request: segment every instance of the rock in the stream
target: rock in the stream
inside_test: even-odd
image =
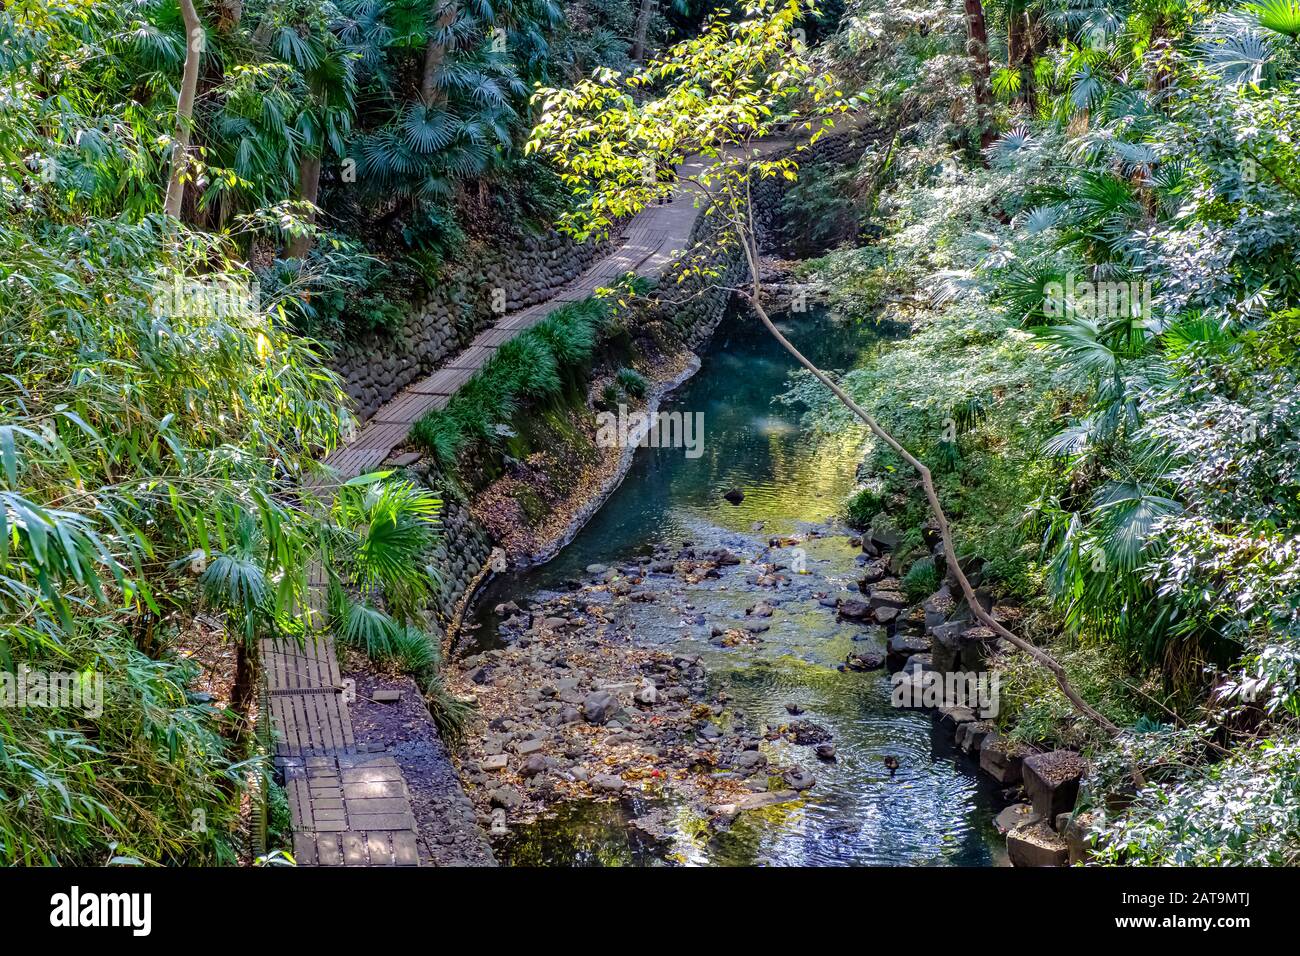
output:
[[[854,597],[840,601],[837,614],[841,619],[857,621],[865,621],[870,619],[872,615],[872,609],[866,601]]]
[[[725,822],[729,822],[735,819],[741,811],[758,809],[792,801],[798,799],[798,792],[791,790],[778,790],[744,795],[734,802],[713,807],[712,812],[714,816]]]
[[[866,650],[850,652],[846,657],[845,664],[848,669],[854,671],[868,671],[880,669],[884,666],[885,660],[884,656],[874,651]]]
[[[815,784],[815,777],[810,773],[801,769],[792,769],[785,772],[782,776],[783,782],[789,787],[797,792],[812,788]]]
[[[934,669],[944,674],[956,672],[960,669],[960,636],[966,625],[962,622],[950,622],[931,629],[933,639],[931,651]]]
[[[1025,803],[1017,803],[1009,806],[1002,810],[994,819],[994,824],[999,833],[1005,834],[1020,828],[1041,822],[1044,818],[1034,811],[1033,807]]]
[[[590,783],[591,789],[601,792],[619,793],[623,791],[627,785],[623,779],[613,774],[596,774],[591,778]]]
[[[788,731],[794,743],[798,745],[809,746],[831,741],[833,736],[829,730],[808,720],[799,720],[789,724]]]
[[[890,637],[888,643],[888,659],[891,666],[900,667],[911,655],[929,652],[930,641],[922,635],[911,635],[899,632]]]
[[[723,498],[735,507],[743,502],[745,496],[743,491],[737,488],[732,488],[724,493]]]
[[[738,754],[735,759],[735,766],[739,769],[745,771],[751,771],[756,770],[766,765],[768,761],[765,755],[756,750],[745,750]]]
[[[869,605],[873,610],[885,608],[901,609],[907,606],[906,598],[901,592],[885,589],[872,591],[869,600]]]
[[[955,742],[965,753],[973,753],[978,754],[984,740],[994,729],[994,723],[989,720],[978,720],[971,722],[959,724],[956,731]]]
[[[489,796],[491,806],[500,808],[513,812],[523,806],[524,798],[518,790],[512,787],[501,787],[490,791]]]
[[[621,711],[621,707],[613,695],[605,691],[597,691],[587,696],[583,702],[583,714],[588,723],[604,724]]]

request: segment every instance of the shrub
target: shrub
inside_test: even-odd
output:
[[[418,678],[431,672],[436,672],[440,664],[440,653],[435,643],[428,634],[418,627],[407,626],[394,634],[390,646],[389,658],[405,673],[410,674]]]
[[[558,393],[562,387],[557,359],[554,352],[540,333],[527,332],[501,345],[483,370],[484,378],[496,384],[502,394],[542,399]]]
[[[1028,743],[1079,747],[1086,741],[1077,735],[1093,731],[1092,725],[1080,725],[1076,719],[1077,713],[1060,690],[1052,674],[1023,653],[1009,653],[999,660],[1000,682],[1000,711],[997,718],[999,726],[1013,738]],[[1049,649],[1065,669],[1070,680],[1081,695],[1102,714],[1121,727],[1135,724],[1143,715],[1142,696],[1129,678],[1124,657],[1111,646]],[[1142,687],[1142,693],[1151,694],[1150,689]]]
[[[919,601],[933,593],[939,588],[940,578],[933,559],[929,557],[923,557],[913,563],[901,582],[906,596],[909,602]]]
[[[616,409],[623,397],[623,395],[617,384],[613,382],[609,382],[603,388],[598,403],[599,407],[605,410]]]
[[[884,507],[883,497],[877,489],[865,487],[852,494],[844,506],[844,518],[850,526],[859,529],[866,529],[875,517]]]
[[[646,395],[648,390],[648,384],[645,378],[633,368],[624,367],[617,373],[615,381],[622,390],[628,395],[642,400]]]
[[[428,413],[412,426],[412,441],[433,453],[442,465],[451,469],[468,442],[493,442],[501,436],[500,428],[514,416],[522,400],[541,400],[558,394],[564,387],[563,375],[589,362],[609,313],[604,303],[591,299],[558,308],[540,323],[501,346],[491,360],[461,388],[445,409]]]
[[[1207,768],[1201,766],[1183,780],[1167,787],[1145,786],[1122,817],[1101,824],[1097,863],[1142,866],[1294,866],[1300,859],[1300,745],[1293,739],[1268,740]]]

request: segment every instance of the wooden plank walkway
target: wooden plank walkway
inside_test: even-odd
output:
[[[327,635],[318,634],[301,647],[267,640],[260,642],[271,718],[276,735],[276,761],[283,768],[291,809],[294,855],[299,865],[419,865],[418,836],[409,790],[397,763],[389,753],[367,753],[355,743],[347,699],[332,641]],[[445,365],[402,391],[380,409],[352,440],[324,460],[341,482],[381,466],[405,440],[413,424],[428,411],[445,407],[454,393],[504,344],[566,302],[581,301],[631,272],[647,278],[658,277],[683,252],[700,211],[695,205],[701,191],[686,178],[703,169],[707,162],[696,157],[682,166],[680,180],[670,202],[647,208],[629,221],[620,245],[548,301],[503,317]],[[311,572],[315,608],[322,604],[324,574],[316,567]],[[786,145],[785,141],[768,141],[758,148],[766,153]]]

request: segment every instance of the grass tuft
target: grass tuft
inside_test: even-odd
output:
[[[609,320],[609,308],[600,300],[590,299],[558,308],[538,324],[500,347],[494,357],[459,390],[446,408],[426,414],[412,427],[411,440],[434,455],[443,467],[453,469],[459,456],[475,443],[496,441],[523,401],[550,399],[564,389],[564,376],[587,365]]]

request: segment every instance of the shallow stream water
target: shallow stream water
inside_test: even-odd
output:
[[[640,448],[623,483],[568,547],[549,563],[498,578],[479,596],[476,622],[489,645],[498,623],[490,608],[507,599],[524,604],[560,590],[592,564],[616,565],[646,554],[657,544],[707,549],[722,546],[752,557],[774,536],[797,536],[807,570],[791,588],[773,594],[709,581],[673,587],[675,601],[628,605],[626,621],[636,640],[702,658],[715,688],[728,694],[731,709],[752,726],[789,722],[788,702],[834,734],[836,761],[818,761],[809,748],[790,745],[783,755],[816,774],[817,785],[798,802],[743,814],[727,831],[712,836],[687,827],[671,845],[644,842],[627,822],[650,807],[643,801],[576,801],[563,805],[550,817],[515,828],[494,847],[503,865],[652,865],[669,861],[706,865],[988,865],[1001,862],[990,818],[1000,805],[992,786],[927,713],[892,708],[888,673],[837,670],[863,629],[840,621],[815,595],[855,590],[861,570],[836,512],[853,488],[866,434],[859,430],[826,435],[804,427],[799,409],[772,400],[786,390],[795,363],[753,319],[735,310],[722,321],[696,375],[663,403],[662,410],[704,414],[703,454],[689,458],[681,448]],[[873,327],[839,321],[823,309],[784,316],[778,323],[786,335],[820,366],[840,372],[868,361],[884,343]],[[709,643],[710,624],[736,619],[760,598],[778,604],[760,643],[722,648]],[[732,487],[744,491],[744,501],[735,506],[722,497]],[[885,755],[897,756],[901,767],[892,776],[883,765]]]

